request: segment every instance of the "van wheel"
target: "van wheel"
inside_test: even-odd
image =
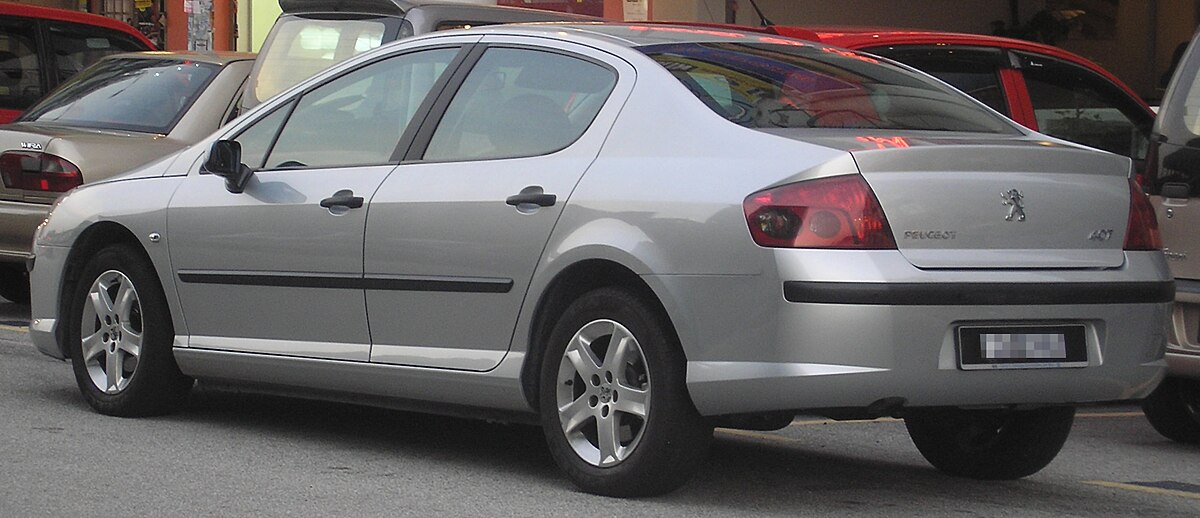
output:
[[[1151,425],[1162,435],[1174,441],[1185,443],[1200,443],[1200,382],[1193,380],[1174,378],[1166,378],[1142,403],[1143,411]]]
[[[180,404],[192,387],[193,381],[180,372],[172,354],[174,331],[164,294],[155,272],[138,250],[126,245],[115,245],[103,249],[86,263],[69,303],[66,326],[67,343],[77,383],[86,401],[99,413],[118,416],[141,416],[165,413]]]
[[[552,457],[573,483],[587,492],[610,496],[646,496],[666,493],[684,484],[706,456],[713,429],[695,410],[685,386],[685,360],[677,339],[657,310],[627,290],[603,288],[585,294],[570,305],[554,327],[541,367],[539,400],[543,427]]]
[[[1063,446],[1070,432],[1075,411],[1074,407],[1050,407],[1031,410],[993,410],[927,409],[914,410],[904,418],[911,439],[923,456],[936,468],[950,475],[987,480],[1007,480],[1021,478],[1040,471],[1054,459]]]

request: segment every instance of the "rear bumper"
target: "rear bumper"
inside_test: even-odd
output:
[[[45,219],[51,206],[44,204],[39,204],[11,201],[0,201],[0,261],[7,262],[23,262],[30,256],[33,239],[37,228]]]
[[[698,322],[699,330],[679,331],[688,360],[687,387],[700,413],[714,415],[835,408],[868,408],[886,401],[902,401],[912,407],[1074,404],[1144,398],[1165,374],[1166,325],[1171,315],[1173,288],[1161,254],[1130,252],[1126,266],[1118,270],[943,271],[915,269],[894,252],[844,253],[777,253],[778,272],[730,281],[716,277],[679,277],[654,279],[691,300],[734,300],[725,315],[692,315],[686,322]],[[1062,325],[1084,325],[1087,356],[1084,366],[981,370],[964,370],[960,365],[957,329],[962,326]],[[742,309],[756,297],[757,310]]]

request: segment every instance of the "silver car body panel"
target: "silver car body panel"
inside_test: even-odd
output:
[[[728,123],[706,107],[654,61],[608,36],[589,36],[587,28],[506,27],[472,29],[468,36],[421,36],[346,62],[297,87],[307,88],[376,56],[423,45],[429,40],[493,39],[588,53],[626,73],[638,72],[626,98],[614,94],[594,127],[566,151],[539,158],[493,162],[520,166],[536,175],[548,163],[564,169],[558,205],[520,218],[552,217],[523,242],[536,262],[531,273],[509,274],[522,268],[518,253],[496,264],[433,262],[434,243],[419,242],[454,233],[454,221],[425,221],[415,234],[372,224],[388,212],[335,216],[312,209],[286,215],[254,210],[261,202],[249,188],[241,195],[228,194],[218,177],[197,174],[195,162],[204,154],[188,149],[171,168],[192,167],[187,176],[87,185],[68,196],[42,232],[34,274],[34,319],[59,320],[56,290],[68,249],[81,232],[102,219],[124,225],[142,240],[167,291],[177,334],[175,356],[184,373],[205,377],[365,395],[532,412],[523,386],[535,312],[557,276],[583,261],[608,261],[634,273],[658,297],[679,336],[688,361],[688,390],[704,415],[869,405],[883,398],[903,398],[910,405],[1067,404],[1143,397],[1162,377],[1164,328],[1171,306],[1157,295],[1170,280],[1162,253],[1120,251],[1122,238],[1099,247],[1105,266],[1014,269],[961,263],[957,267],[923,268],[914,265],[909,251],[764,249],[751,241],[742,204],[748,194],[803,180],[860,173],[879,186],[885,211],[900,218],[906,179],[912,204],[940,203],[923,175],[884,163],[936,164],[953,159],[932,150],[898,149],[861,156],[819,139],[774,135]],[[182,281],[176,273],[210,274],[215,260],[225,269],[267,276],[308,272],[322,275],[391,275],[480,282],[499,277],[527,283],[527,293],[504,309],[516,326],[496,315],[478,319],[455,312],[472,300],[428,297],[405,318],[441,318],[436,309],[460,315],[454,321],[441,320],[445,335],[409,330],[388,321],[395,317],[374,306],[404,303],[359,290],[324,290],[316,300],[302,288],[216,290]],[[1014,149],[1027,160],[1056,162],[1068,185],[1095,179],[1088,201],[1110,200],[1095,212],[1099,225],[1119,220],[1123,236],[1130,188],[1118,170],[1129,163],[1026,132],[995,139],[1005,144],[973,148],[961,166],[939,168],[981,178],[989,207]],[[1071,322],[1087,328],[1086,367],[977,371],[961,371],[955,360],[953,329],[961,325]],[[975,298],[994,290],[1010,295],[1057,285],[1060,293],[1092,293],[1080,303],[838,303],[788,300],[787,282],[861,288],[899,283],[961,289]],[[310,204],[344,187],[316,177],[257,174],[259,198],[266,185],[279,182],[272,193]],[[466,175],[449,164],[402,164],[365,173],[355,193],[426,171]],[[1013,249],[1014,238],[984,250],[1037,250],[1036,259],[1057,265],[1074,264],[1055,255],[1087,247],[1045,241]],[[1103,303],[1094,293],[1118,283],[1157,290],[1150,301]],[[546,180],[494,181],[466,187],[502,206],[503,195]],[[388,186],[377,195],[383,201],[442,202],[429,179],[420,197]],[[172,213],[170,230],[159,245],[141,237],[162,226],[168,205],[198,209]],[[242,216],[197,210],[214,199],[238,199],[229,203],[247,210]],[[366,318],[384,315],[371,326],[400,336],[371,350]],[[290,93],[268,101],[233,124],[243,126],[285,100]],[[41,350],[53,354],[58,347],[45,325],[33,331]],[[517,239],[525,230],[482,226],[498,234],[487,239]],[[946,225],[972,216],[940,211]],[[574,44],[557,43],[555,32],[575,33]],[[319,238],[340,240],[342,246],[317,248]],[[465,230],[450,242],[468,251]],[[409,258],[399,243],[411,244],[421,253]],[[1030,173],[1034,185],[1056,183]],[[477,220],[492,214],[467,207]]]

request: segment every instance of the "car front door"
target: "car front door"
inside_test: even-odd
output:
[[[236,129],[232,138],[240,144],[242,162],[255,171],[240,193],[230,192],[224,179],[204,172],[197,163],[174,196],[169,208],[169,243],[181,305],[190,332],[189,346],[233,351],[368,361],[370,344],[362,286],[364,229],[366,224],[366,202],[395,166],[406,128],[462,48],[454,46],[401,54],[372,62],[315,87],[246,126]]]
[[[498,364],[507,352],[530,280],[551,231],[576,183],[598,153],[603,140],[632,83],[632,67],[597,51],[580,46],[553,49],[522,46],[519,39],[493,37],[452,95],[439,100],[445,112],[422,131],[408,157],[384,183],[372,201],[366,230],[365,263],[367,303],[373,342],[371,360],[376,362],[469,370],[487,370]]]

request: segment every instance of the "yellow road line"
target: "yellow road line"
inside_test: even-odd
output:
[[[12,326],[0,324],[0,330],[18,332],[28,332],[28,327],[24,326]]]
[[[1132,417],[1142,417],[1144,412],[1136,411],[1131,411],[1129,412],[1097,412],[1077,413],[1075,417],[1096,418]]]
[[[823,425],[844,424],[867,424],[890,423],[902,422],[902,419],[890,418],[879,418],[872,420],[863,420],[841,421],[831,419],[799,420],[794,421],[788,426],[793,427]],[[1081,412],[1076,414],[1077,417],[1088,418],[1112,418],[1135,417],[1142,417],[1143,413],[1139,411],[1129,411],[1125,412]]]
[[[1102,487],[1140,492],[1157,495],[1172,496],[1197,500],[1200,500],[1200,493],[1168,489],[1105,481],[1094,480],[1092,481],[1085,481],[1083,483]]]

